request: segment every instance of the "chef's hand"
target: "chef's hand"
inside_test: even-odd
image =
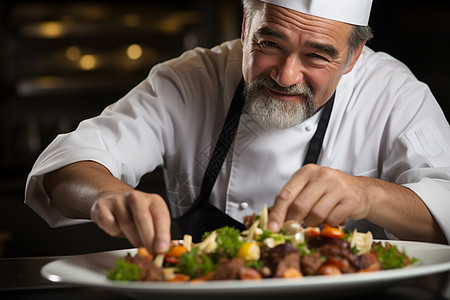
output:
[[[288,181],[276,197],[273,207],[271,206],[268,223],[268,228],[276,233],[285,221],[290,220],[304,221],[306,226],[317,226],[324,223],[334,226],[345,223],[350,218],[356,220],[364,218],[368,215],[371,205],[367,184],[363,177],[358,177],[347,174],[341,171],[312,164],[302,166]]]
[[[98,199],[91,208],[91,218],[99,227],[112,236],[119,237],[126,237],[135,247],[139,247],[143,246],[153,253],[162,253],[168,250],[170,241],[170,223],[171,221],[169,211],[164,200],[158,194],[150,194],[134,190],[128,192],[106,196]]]

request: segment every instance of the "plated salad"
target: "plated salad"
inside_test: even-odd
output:
[[[130,254],[117,260],[115,269],[109,270],[108,278],[112,280],[127,281],[166,281],[170,282],[222,280],[251,280],[267,278],[297,278],[320,275],[339,275],[347,273],[357,273],[402,268],[418,263],[417,258],[410,258],[404,251],[389,243],[373,242],[372,233],[346,232],[340,228],[326,225],[322,227],[304,227],[297,222],[287,221],[278,234],[267,230],[267,208],[259,215],[245,217],[244,223],[248,229],[242,232],[234,228],[224,227],[205,233],[200,243],[194,244],[190,235],[185,235],[183,241],[173,241],[168,252],[154,256],[144,248],[139,248],[135,255]]]

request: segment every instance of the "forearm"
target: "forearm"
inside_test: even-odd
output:
[[[414,192],[407,188],[380,180],[368,178],[368,190],[371,201],[370,210],[367,219],[373,223],[380,225],[399,238],[407,240],[416,240],[443,243],[447,243],[445,236],[434,218],[422,200]]]
[[[63,215],[70,218],[90,218],[90,210],[95,201],[100,197],[132,190],[132,188],[116,178],[103,166],[92,161],[81,161],[64,167],[45,175],[43,181],[44,187],[51,200],[53,205],[60,210]]]

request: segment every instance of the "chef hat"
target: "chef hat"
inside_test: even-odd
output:
[[[369,19],[372,2],[372,0],[260,0],[262,1],[271,4],[283,7],[307,14],[338,21],[351,24],[358,25],[367,26]]]

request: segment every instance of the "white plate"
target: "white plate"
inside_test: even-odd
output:
[[[50,262],[41,269],[41,274],[51,281],[79,285],[100,287],[118,290],[124,293],[139,296],[151,295],[152,299],[159,296],[163,297],[181,295],[186,295],[198,297],[210,295],[228,297],[263,296],[287,294],[303,295],[312,294],[316,297],[322,295],[327,295],[365,293],[387,287],[401,280],[450,270],[450,246],[436,244],[400,241],[388,241],[401,249],[405,250],[410,257],[415,256],[421,261],[418,266],[401,269],[355,274],[347,274],[340,276],[316,276],[299,279],[266,279],[255,281],[212,281],[200,283],[124,282],[111,281],[106,278],[109,269],[114,268],[117,259],[123,257],[128,253],[134,255],[137,249],[120,250],[74,256]]]

